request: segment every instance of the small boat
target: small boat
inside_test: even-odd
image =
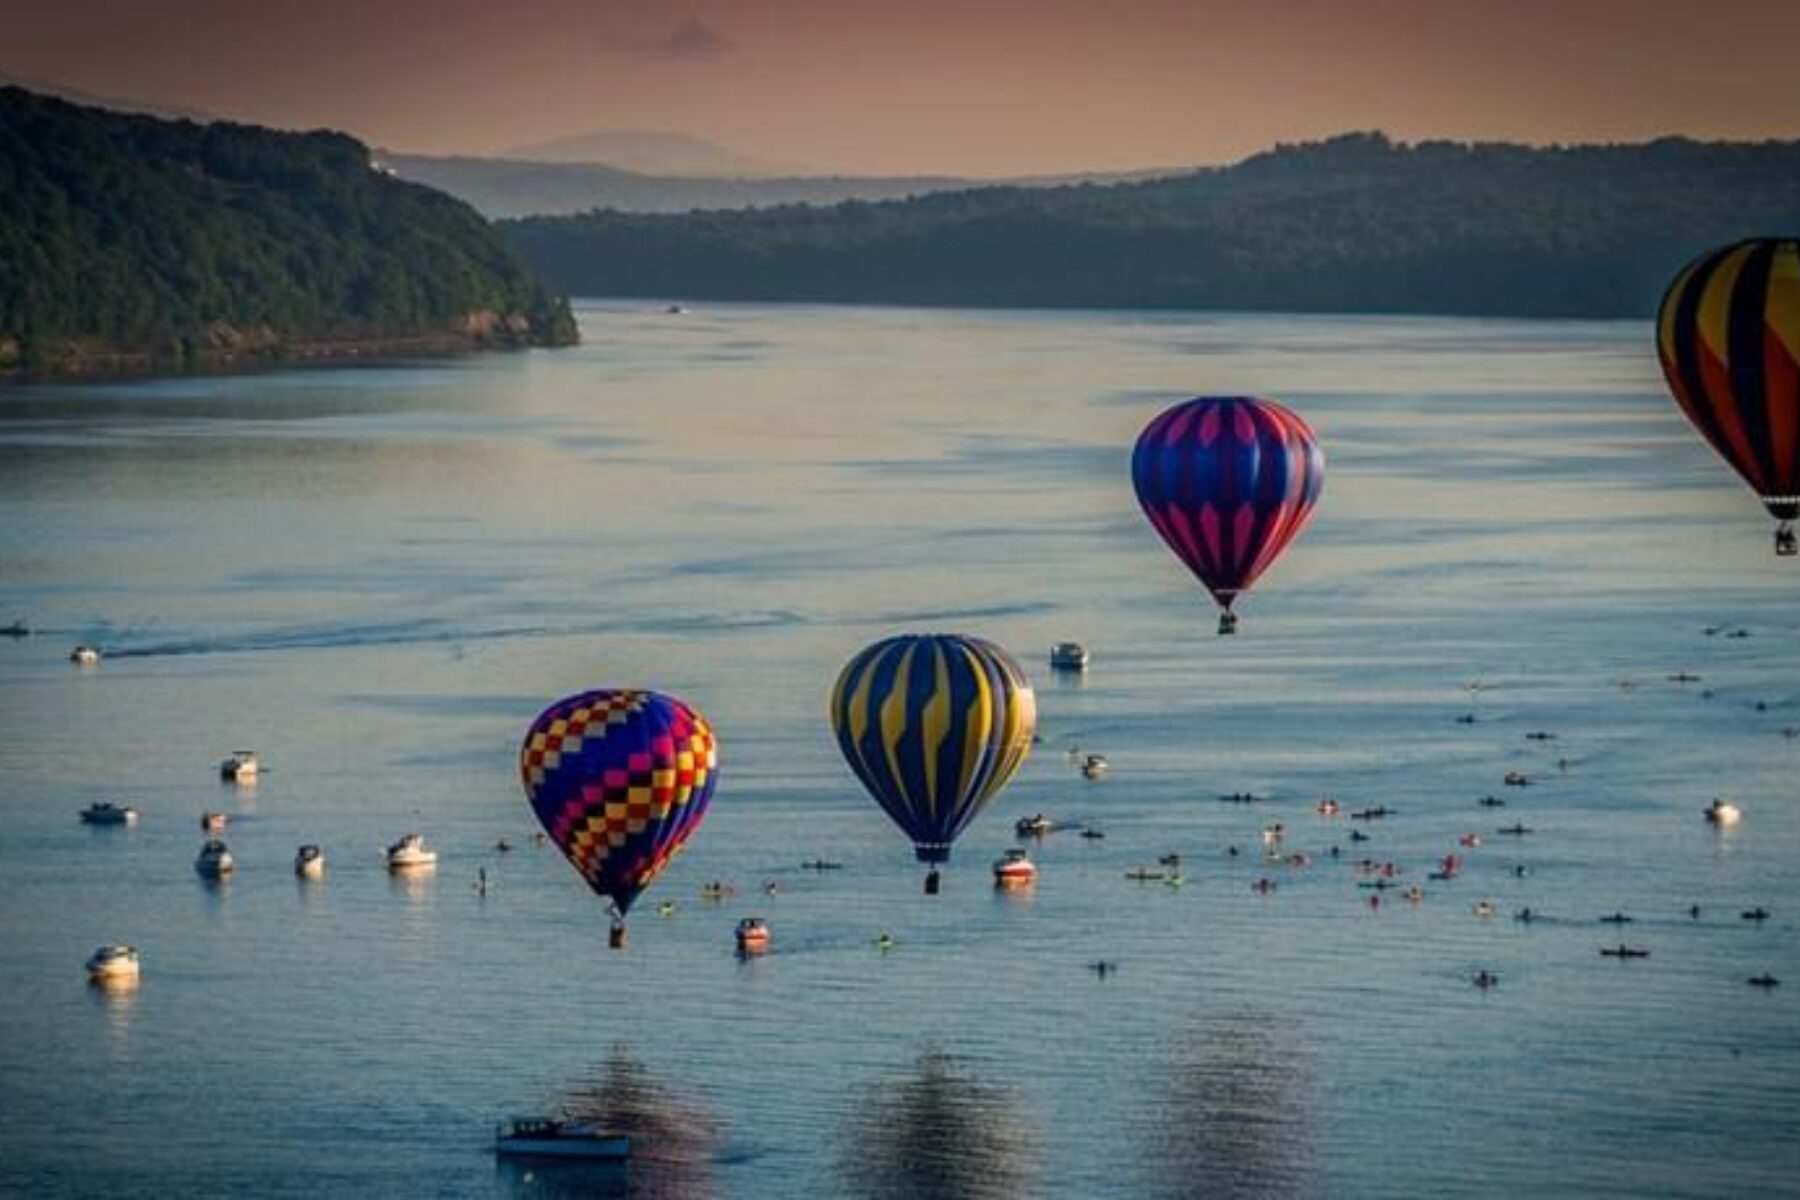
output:
[[[80,820],[84,823],[95,825],[130,825],[135,824],[139,816],[138,810],[128,805],[117,805],[111,802],[98,802],[91,805],[79,814]]]
[[[1503,780],[1504,786],[1523,787],[1530,786],[1532,781],[1524,774],[1514,769],[1505,773]]]
[[[0,637],[21,638],[30,636],[31,631],[23,621],[16,620],[10,624],[0,628]]]
[[[1040,812],[1029,816],[1019,818],[1015,823],[1015,834],[1020,837],[1041,837],[1056,830],[1056,823]]]
[[[315,844],[306,844],[299,847],[296,854],[294,867],[296,875],[303,878],[321,878],[325,871],[325,859],[321,847]]]
[[[803,869],[818,871],[841,870],[843,865],[838,862],[819,859],[801,863]]]
[[[701,889],[701,896],[703,900],[718,901],[729,898],[735,894],[735,888],[731,885],[715,879],[703,885]]]
[[[569,1123],[543,1118],[517,1118],[496,1130],[495,1154],[504,1157],[583,1160],[588,1161],[625,1162],[630,1156],[630,1139],[626,1134],[599,1129],[590,1125]]]
[[[1479,806],[1489,808],[1505,807],[1507,802],[1503,799],[1489,794],[1478,801]]]
[[[1622,958],[1646,958],[1650,956],[1650,950],[1629,946],[1622,943],[1616,947],[1602,948],[1599,953],[1603,956]]]
[[[1141,882],[1148,881],[1162,881],[1167,877],[1165,872],[1145,867],[1136,867],[1128,869],[1125,873],[1125,879]]]
[[[764,953],[769,948],[770,934],[767,924],[761,917],[745,917],[738,923],[734,935],[737,949],[740,954],[751,955]]]
[[[1747,981],[1750,985],[1763,988],[1772,988],[1778,986],[1780,981],[1771,974],[1765,972],[1759,976],[1750,977]]]
[[[1353,842],[1363,842],[1369,840],[1369,835],[1358,830],[1352,830],[1350,834],[1350,840]]]
[[[1411,885],[1403,894],[1403,899],[1410,903],[1418,903],[1422,902],[1424,895],[1422,889],[1417,885]]]
[[[1499,979],[1497,975],[1484,969],[1478,972],[1472,981],[1477,988],[1484,990],[1497,986]]]
[[[1265,847],[1272,849],[1279,846],[1284,836],[1285,830],[1283,824],[1277,823],[1264,828],[1261,832],[1261,839]]]
[[[233,873],[235,867],[235,862],[229,850],[221,840],[211,839],[205,843],[195,863],[195,869],[203,878],[218,879]]]
[[[1088,754],[1082,764],[1081,771],[1084,777],[1091,780],[1100,778],[1108,772],[1110,766],[1104,756],[1097,754]]]
[[[1601,923],[1623,924],[1632,922],[1633,918],[1621,912],[1614,912],[1616,913],[1598,918]]]
[[[890,950],[897,944],[897,940],[889,933],[883,932],[873,939],[873,944],[880,950],[884,952]]]
[[[1477,717],[1471,713],[1466,713],[1455,717],[1456,723],[1466,725],[1472,725],[1477,723]]]
[[[1526,734],[1527,739],[1537,741],[1552,741],[1557,739],[1557,735],[1552,732],[1541,730],[1531,731]]]
[[[72,650],[69,656],[70,661],[80,666],[95,666],[101,661],[101,653],[97,648],[83,644],[76,647]]]
[[[1336,816],[1340,810],[1339,802],[1333,798],[1327,797],[1318,801],[1315,807],[1316,813],[1321,816]]]
[[[1090,826],[1081,829],[1079,835],[1081,838],[1089,840],[1102,840],[1106,836],[1104,831],[1094,827]]]
[[[386,857],[388,867],[391,872],[425,869],[436,867],[438,857],[436,852],[427,848],[420,833],[408,833],[387,848]]]
[[[1031,886],[1035,881],[1037,869],[1027,856],[1023,849],[1014,848],[1006,850],[1003,857],[995,861],[992,868],[996,886],[1002,888],[1022,888]]]
[[[1767,909],[1759,906],[1753,909],[1744,911],[1740,914],[1742,919],[1760,922],[1769,918],[1770,914]]]
[[[1049,662],[1054,670],[1084,672],[1089,663],[1090,655],[1086,648],[1078,643],[1064,642],[1055,645],[1052,649]]]
[[[1513,836],[1523,836],[1532,833],[1533,830],[1520,824],[1516,824],[1508,827],[1503,827],[1496,830],[1498,834]]]
[[[140,971],[139,952],[133,947],[123,944],[113,944],[99,947],[84,965],[92,981],[104,983],[138,979]]]
[[[1362,810],[1351,814],[1351,819],[1367,821],[1382,819],[1389,815],[1393,815],[1393,811],[1384,805]]]
[[[1684,670],[1666,676],[1669,682],[1686,683],[1700,682],[1702,677],[1698,675]]]
[[[1159,856],[1158,864],[1168,867],[1179,867],[1182,861],[1182,856],[1178,853],[1173,852]]]
[[[1479,847],[1481,843],[1481,837],[1477,834],[1471,833],[1467,833],[1459,836],[1459,844],[1466,848],[1472,848]]]
[[[1252,886],[1254,891],[1260,894],[1269,894],[1277,891],[1277,885],[1275,881],[1266,877],[1258,879]]]
[[[1742,816],[1740,808],[1735,804],[1719,799],[1714,799],[1703,811],[1703,815],[1709,823],[1722,827],[1734,825],[1740,821]]]
[[[237,750],[221,762],[219,768],[221,780],[242,783],[252,783],[257,779],[260,768],[258,757],[254,751],[246,750]]]
[[[1493,904],[1485,899],[1477,902],[1473,907],[1473,914],[1479,918],[1492,918],[1495,914],[1495,909]]]
[[[221,832],[229,825],[229,818],[226,813],[215,811],[208,811],[203,813],[200,819],[200,825],[203,832],[214,833]]]

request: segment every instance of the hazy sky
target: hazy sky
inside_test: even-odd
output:
[[[860,173],[1017,174],[1229,161],[1273,143],[1376,127],[1396,136],[1553,141],[1639,139],[1669,132],[1721,137],[1800,137],[1800,0],[887,0],[670,0],[666,4],[607,0],[52,0],[0,0],[0,73],[279,125],[339,127],[398,150],[480,153],[600,129],[674,130],[705,137],[756,158],[810,169]]]

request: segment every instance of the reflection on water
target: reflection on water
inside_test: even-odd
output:
[[[865,1085],[849,1106],[839,1168],[846,1194],[879,1200],[961,1200],[980,1197],[1013,1198],[1035,1193],[1038,1144],[1019,1116],[1017,1094],[1008,1086],[981,1080],[956,1060],[932,1049],[921,1055],[912,1074]]]
[[[633,1143],[629,1171],[608,1170],[551,1168],[537,1171],[537,1180],[519,1194],[575,1196],[616,1195],[638,1200],[703,1200],[717,1192],[712,1167],[719,1143],[718,1122],[709,1107],[657,1076],[622,1045],[615,1045],[606,1060],[565,1092],[558,1115],[565,1120],[591,1124],[627,1134]]]
[[[91,978],[87,989],[90,999],[105,1015],[110,1049],[116,1055],[122,1054],[129,1049],[129,1040],[141,982],[137,976],[115,977]]]
[[[1155,1108],[1143,1127],[1148,1141],[1144,1158],[1151,1171],[1149,1195],[1266,1198],[1301,1195],[1306,1189],[1308,1148],[1304,1061],[1289,1042],[1266,1021],[1245,1015],[1221,1020],[1196,1037],[1173,1048],[1159,1083],[1152,1091]]]

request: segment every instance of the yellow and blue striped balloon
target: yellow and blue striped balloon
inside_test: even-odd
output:
[[[953,635],[902,635],[876,642],[853,657],[840,674],[830,701],[830,715],[842,753],[865,788],[913,841],[918,859],[929,864],[947,861],[951,845],[984,806],[1008,781],[1029,754],[1036,723],[1035,696],[1019,664],[1004,649],[982,639]]]

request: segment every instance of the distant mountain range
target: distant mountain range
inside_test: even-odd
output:
[[[1026,307],[1119,307],[1591,317],[1646,317],[1679,266],[1705,249],[1750,235],[1800,232],[1800,142],[1704,143],[1672,138],[1643,144],[1538,148],[1507,144],[1395,143],[1378,134],[1353,134],[1318,143],[1281,147],[1226,168],[1113,186],[993,187],[879,202],[669,216],[607,212],[502,222],[509,240],[558,287],[580,295]]]
[[[642,213],[683,213],[695,210],[757,208],[796,205],[828,206],[850,200],[879,201],[981,187],[1052,187],[1075,182],[1119,182],[1186,173],[1194,168],[989,181],[949,176],[787,176],[763,178],[690,178],[645,174],[592,162],[563,163],[470,157],[439,157],[383,152],[380,161],[398,175],[457,196],[492,218],[577,214],[600,208]]]
[[[513,148],[493,157],[535,163],[598,164],[647,175],[717,178],[750,178],[797,174],[794,169],[762,162],[700,138],[680,133],[619,130],[605,130]]]

